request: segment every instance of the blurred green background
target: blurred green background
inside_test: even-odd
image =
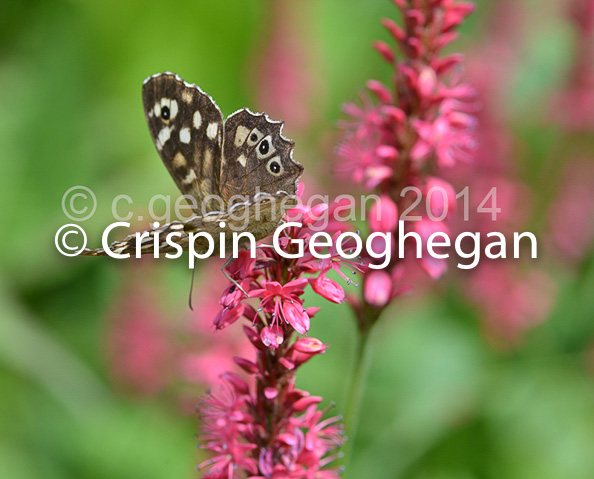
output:
[[[226,115],[245,105],[286,120],[285,133],[297,141],[295,156],[318,182],[315,191],[340,193],[331,179],[332,149],[340,137],[341,104],[355,99],[368,78],[388,79],[389,71],[369,45],[376,39],[389,40],[378,20],[398,15],[388,0],[210,1],[13,1],[3,2],[0,18],[0,221],[3,227],[0,261],[0,476],[4,478],[195,478],[194,466],[204,458],[194,448],[198,420],[187,412],[204,388],[201,376],[190,382],[178,366],[184,354],[207,352],[218,339],[208,328],[214,310],[199,303],[219,299],[206,286],[217,270],[201,272],[194,314],[187,311],[189,279],[185,260],[126,264],[95,258],[65,258],[56,252],[53,236],[66,219],[60,206],[63,193],[75,184],[90,187],[98,198],[97,212],[84,225],[92,246],[98,246],[101,231],[111,221],[111,200],[120,193],[134,198],[133,212],[143,215],[153,194],[178,195],[155,151],[143,117],[140,93],[142,81],[150,74],[171,69],[211,94]],[[567,165],[576,159],[591,165],[594,149],[591,128],[566,128],[556,120],[561,108],[553,100],[571,79],[579,35],[565,12],[569,2],[528,0],[493,2],[482,0],[450,50],[468,53],[470,61],[503,70],[506,81],[496,99],[498,124],[505,124],[514,179],[531,192],[531,210],[523,226],[537,232],[543,252],[536,264],[554,293],[538,318],[507,336],[505,327],[492,327],[498,316],[467,295],[472,276],[455,271],[433,288],[396,303],[374,331],[370,375],[349,478],[488,478],[505,479],[592,478],[594,474],[594,272],[590,246],[570,260],[545,247],[551,227],[548,220]],[[307,304],[324,306],[310,332],[330,345],[328,352],[300,369],[299,386],[336,404],[333,412],[342,413],[355,328],[349,309],[310,296]],[[147,377],[123,364],[135,343]],[[578,213],[577,224],[591,224],[593,209]],[[137,343],[128,337],[114,347],[113,340],[140,331]],[[140,329],[125,324],[134,314]],[[142,328],[146,316],[154,327]],[[142,349],[148,336],[154,344]]]

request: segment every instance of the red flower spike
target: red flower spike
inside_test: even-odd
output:
[[[442,32],[447,32],[452,29],[458,27],[464,20],[464,19],[474,11],[476,7],[474,3],[470,2],[459,2],[454,5],[450,5],[446,10],[445,17],[441,29]]]
[[[382,106],[382,112],[388,117],[395,123],[400,124],[404,122],[406,118],[404,111],[397,107],[389,105]],[[393,149],[397,151],[396,147]]]
[[[345,298],[345,293],[343,288],[335,281],[325,276],[325,274],[320,274],[318,277],[310,280],[310,284],[312,285],[312,289],[321,296],[335,303],[342,303]]]
[[[435,71],[437,75],[445,75],[449,73],[457,66],[463,61],[464,57],[460,54],[452,54],[443,57],[432,62],[432,67]]]
[[[313,206],[309,211],[305,212],[301,221],[304,225],[308,226],[314,223],[323,217],[324,213],[328,210],[328,204],[324,203]]]
[[[381,145],[376,148],[375,152],[377,156],[383,160],[393,161],[398,158],[398,150],[390,145]]]
[[[381,22],[385,28],[389,31],[393,38],[399,43],[403,41],[406,37],[405,33],[398,24],[391,19],[383,18]]]
[[[433,215],[438,218],[451,216],[454,212],[457,206],[456,193],[452,185],[446,181],[436,177],[428,177],[424,190],[424,196],[427,200],[429,204],[429,208]]]
[[[256,364],[253,362],[243,358],[239,357],[234,357],[233,360],[239,367],[249,374],[255,374],[258,372],[258,368]]]
[[[222,308],[214,322],[218,328],[225,327],[241,317],[249,319],[251,326],[244,326],[245,333],[254,348],[256,359],[252,361],[239,357],[233,358],[237,366],[250,375],[250,383],[233,373],[224,374],[225,387],[220,394],[209,394],[200,408],[203,418],[205,447],[213,453],[213,458],[201,464],[207,476],[213,479],[234,477],[273,478],[338,477],[339,470],[326,467],[337,457],[334,450],[343,443],[342,429],[334,424],[336,419],[322,420],[323,413],[316,408],[321,399],[294,388],[296,369],[315,356],[324,353],[326,346],[316,338],[299,338],[294,332],[305,335],[310,327],[310,320],[320,309],[303,306],[304,289],[314,280],[303,275],[315,275],[317,291],[334,301],[340,301],[345,296],[342,287],[324,276],[330,268],[339,271],[342,266],[354,270],[359,267],[337,257],[332,247],[330,260],[320,260],[309,254],[298,260],[283,258],[273,248],[258,249],[258,258],[252,262],[243,256],[237,265],[232,263],[227,270],[249,293],[249,298],[259,298],[256,310],[244,295],[236,295],[236,289],[230,284],[221,298]],[[322,204],[311,208],[301,205],[291,210],[287,216],[304,226],[286,229],[279,240],[286,249],[294,237],[308,242],[314,228],[327,219],[323,217],[329,209],[328,205]],[[370,115],[370,121],[378,123],[381,115],[377,112]],[[385,159],[393,154],[387,148],[385,158],[377,157],[377,161],[395,161]],[[271,407],[277,412],[271,417],[268,413]]]
[[[264,394],[267,399],[271,400],[275,399],[278,395],[278,391],[276,388],[270,387],[266,387],[264,390]]]
[[[447,267],[447,263],[445,259],[436,258],[431,255],[429,255],[427,251],[423,251],[422,258],[419,260],[422,267],[429,275],[432,279],[436,280],[445,274]],[[442,232],[448,233],[448,229],[445,223],[423,219],[415,224],[415,229],[421,238],[424,245],[427,245],[428,239],[433,233]]]
[[[305,183],[301,182],[297,185],[297,187],[296,194],[297,198],[302,198],[305,188]]]
[[[279,363],[285,367],[286,369],[291,370],[295,369],[295,363],[291,361],[284,357],[279,359]]]
[[[391,47],[384,42],[380,41],[373,42],[373,46],[388,63],[393,63],[395,59],[395,55]]]
[[[239,394],[246,394],[250,391],[246,381],[236,374],[230,372],[226,372],[221,377],[229,382],[235,389]]]
[[[443,35],[437,40],[436,41],[434,47],[435,45],[436,50],[444,48],[446,46],[459,38],[459,34],[456,32],[448,32]]]
[[[400,194],[407,187],[421,188],[433,218],[449,219],[456,206],[452,186],[440,178],[444,169],[471,162],[476,145],[475,135],[477,106],[475,89],[466,81],[462,81],[459,66],[463,59],[461,54],[440,55],[440,51],[459,36],[455,29],[475,7],[472,3],[453,0],[394,0],[404,17],[403,28],[389,18],[381,21],[402,53],[391,62],[394,69],[392,83],[388,88],[373,79],[366,84],[377,98],[375,105],[365,98],[362,106],[351,105],[345,110],[352,118],[344,124],[346,131],[338,151],[341,167],[352,181],[361,185],[367,191],[378,195],[382,200],[372,206],[368,221],[371,232],[396,233],[398,226],[398,212],[410,206],[410,199]],[[362,300],[351,295],[346,298],[361,323],[377,321],[377,314],[367,314],[377,308],[383,308],[410,287],[400,283],[399,273],[404,263],[394,256],[383,271],[367,271]],[[447,229],[446,223],[428,220],[424,210],[417,206],[412,213],[424,219],[416,224],[406,223],[402,226],[407,232],[414,228],[426,239],[432,232]],[[437,279],[446,271],[447,262],[424,255],[417,263],[433,278]],[[379,246],[387,246],[383,238],[375,238],[371,244],[375,251],[384,250]],[[387,52],[386,44],[375,42],[375,49]]]
[[[366,84],[367,88],[376,95],[379,100],[384,103],[389,104],[392,102],[392,95],[390,91],[385,87],[385,85],[378,81],[374,80],[369,80]]]
[[[326,345],[316,338],[301,338],[294,343],[293,348],[297,351],[304,353],[313,354],[317,354],[325,352]]]
[[[436,89],[437,85],[437,78],[434,70],[430,67],[426,67],[428,66],[422,68],[419,74],[418,80],[417,87],[420,97],[429,100],[431,99]]]
[[[421,11],[416,9],[406,11],[405,18],[407,25],[412,31],[417,27],[425,25],[425,17]]]
[[[299,303],[293,303],[285,302],[282,308],[283,314],[287,322],[300,334],[306,334],[309,329],[310,325],[310,319],[302,305]]]
[[[310,406],[314,404],[318,404],[324,399],[319,396],[309,396],[298,400],[292,406],[293,410],[297,412],[302,412]]]
[[[382,195],[379,200],[374,203],[369,212],[369,221],[372,232],[376,232],[391,233],[395,232],[398,221],[398,210],[397,206],[391,198],[387,195]]]
[[[367,303],[373,306],[380,307],[384,306],[391,300],[392,285],[392,281],[389,274],[381,270],[376,270],[367,275],[364,287],[364,296]]]
[[[251,328],[247,326],[243,327],[244,332],[252,344],[254,346],[258,349],[261,350],[265,350],[266,348],[263,344],[258,333]]]
[[[238,320],[243,314],[246,305],[240,304],[235,307],[230,308],[226,307],[221,310],[217,315],[214,320],[214,324],[217,329],[221,329],[226,327]]]
[[[263,328],[260,334],[261,339],[263,344],[267,347],[274,349],[278,348],[282,344],[284,339],[283,332],[282,328],[278,325],[274,325],[269,327],[267,326]]]
[[[421,40],[417,38],[409,38],[407,44],[408,44],[410,56],[414,59],[421,57],[424,51],[424,46]]]

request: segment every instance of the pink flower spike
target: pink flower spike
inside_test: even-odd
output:
[[[289,352],[290,357],[293,364],[298,367],[308,361],[313,357],[319,354],[324,354],[326,351],[326,345],[317,339],[315,338],[302,338],[294,343]]]
[[[282,286],[282,293],[285,294],[292,295],[290,294],[298,295],[302,294],[304,289],[308,282],[307,278],[298,278],[300,279],[295,279],[287,283]]]
[[[302,224],[307,226],[312,224],[319,220],[324,214],[328,209],[328,204],[324,203],[316,205],[306,212],[301,220]]]
[[[286,433],[282,433],[277,435],[277,440],[289,446],[295,446],[299,443],[297,439],[294,435]]]
[[[432,221],[428,219],[424,218],[422,220],[414,223],[414,228],[421,238],[424,244],[428,243],[428,238],[434,233],[439,232],[449,234],[449,228],[445,222],[437,221]]]
[[[425,189],[424,197],[428,200],[430,210],[433,216],[437,218],[448,217],[455,211],[457,203],[455,190],[449,182],[436,177],[428,177]]]
[[[376,155],[381,158],[385,160],[396,160],[398,157],[398,151],[395,147],[388,145],[381,145],[376,148]]]
[[[249,479],[263,479],[271,477],[274,471],[273,455],[273,451],[265,448],[262,448],[260,452],[258,464],[259,471],[264,475],[262,476],[254,476]],[[232,471],[228,471],[230,472],[224,476],[219,477],[207,478],[205,479],[234,479]]]
[[[475,117],[463,112],[456,111],[448,112],[448,118],[451,126],[459,128],[475,129],[477,121]]]
[[[474,11],[476,7],[473,2],[459,2],[454,5],[450,5],[446,10],[445,17],[441,28],[442,32],[446,32],[460,25],[468,15],[469,15]]]
[[[245,305],[241,303],[236,306],[237,307],[231,308],[225,307],[218,313],[213,322],[216,329],[222,329],[228,326],[238,320],[242,316],[245,309]]]
[[[241,301],[244,297],[244,293],[234,284],[231,284],[225,291],[221,297],[220,302],[221,305],[227,308],[233,308],[237,306]],[[245,280],[238,282],[244,290],[249,289],[250,279]]]
[[[382,106],[382,112],[390,118],[394,123],[399,124],[403,123],[406,119],[406,115],[403,110],[397,107],[389,105]]]
[[[297,412],[301,412],[305,410],[310,406],[314,404],[317,404],[321,402],[323,398],[319,396],[308,396],[300,399],[296,401],[293,405],[293,409]]]
[[[281,327],[277,325],[267,326],[263,328],[260,334],[260,337],[264,345],[270,348],[275,349],[279,347],[283,342],[284,338],[283,331]]]
[[[236,374],[234,373],[228,372],[221,375],[221,377],[230,383],[239,394],[249,394],[249,387],[246,381]]]
[[[364,293],[365,300],[371,305],[381,307],[386,305],[390,299],[392,288],[392,281],[390,275],[384,271],[377,270],[371,272],[367,277],[365,282]]]
[[[303,182],[299,182],[297,186],[296,194],[297,198],[302,198],[303,194],[305,190],[305,185]]]
[[[377,41],[373,43],[373,47],[377,50],[388,63],[393,63],[395,59],[395,57],[394,53],[389,45],[388,45],[384,42],[381,41]]]
[[[418,80],[417,88],[420,95],[423,98],[430,100],[436,88],[437,82],[437,78],[434,70],[430,67],[426,66],[427,67],[423,67],[419,75]]]
[[[435,60],[433,65],[432,65],[437,75],[444,75],[448,73],[461,63],[463,60],[463,55],[459,54],[451,54]]]
[[[447,271],[447,263],[445,259],[435,258],[424,249],[420,261],[421,267],[429,274],[432,279],[437,280]],[[444,222],[432,221],[427,219],[423,219],[415,224],[415,229],[421,238],[424,245],[427,244],[429,237],[434,233],[440,232],[446,234],[450,231]],[[442,252],[436,249],[436,252],[440,253]]]
[[[297,302],[293,303],[289,302],[285,302],[283,305],[283,313],[286,320],[299,334],[306,334],[310,327],[310,319],[306,312],[303,308],[303,305]]]
[[[420,39],[412,37],[414,38],[408,38],[408,44],[411,55],[411,57],[415,59],[419,58],[422,54],[424,50],[424,46]]]
[[[258,368],[256,364],[255,363],[244,358],[238,357],[234,357],[233,360],[239,367],[249,374],[255,374],[258,372]]]
[[[325,276],[324,272],[316,278],[310,280],[311,287],[316,293],[329,300],[335,303],[342,303],[345,298],[345,293],[343,288],[335,281]]]
[[[326,345],[316,338],[301,338],[296,341],[293,346],[295,350],[302,353],[313,354],[325,353]]]
[[[365,187],[371,189],[375,188],[385,180],[391,177],[393,171],[389,166],[383,165],[378,166],[374,166],[367,168],[366,173],[365,183]]]
[[[286,216],[292,219],[294,218],[296,219],[309,211],[309,209],[306,205],[300,204],[299,204],[289,210],[286,214]]]
[[[424,254],[420,261],[422,267],[433,280],[437,280],[443,276],[447,270],[447,263],[445,259],[435,258],[427,254]]]
[[[376,80],[367,80],[366,86],[370,91],[376,95],[379,100],[383,103],[388,104],[392,103],[392,95],[391,93],[384,84]]]
[[[398,72],[402,75],[408,84],[412,86],[416,84],[417,79],[418,75],[415,69],[403,63],[397,63],[396,67]]]
[[[267,399],[271,400],[275,399],[278,395],[278,391],[276,388],[270,387],[266,387],[264,390],[264,394]]]
[[[381,22],[382,24],[390,33],[397,42],[401,42],[405,39],[406,35],[402,29],[397,23],[392,20],[388,18],[384,18]]]
[[[450,43],[451,43],[459,38],[459,36],[458,32],[447,32],[439,37],[436,41],[435,44],[435,49],[439,49],[443,48]]]
[[[295,363],[284,357],[283,357],[279,359],[279,363],[289,370],[293,370],[295,367]]]
[[[253,273],[253,268],[255,264],[255,258],[252,258],[250,253],[246,250],[241,250],[237,259],[232,262],[227,268],[227,270],[231,277],[237,280],[242,280],[249,276]]]
[[[262,342],[258,333],[251,328],[247,326],[243,326],[243,330],[246,335],[251,343],[259,350],[264,350],[266,349]]]
[[[424,25],[426,20],[424,14],[418,9],[409,9],[405,14],[406,20],[414,27],[420,26]]]
[[[396,205],[388,195],[382,195],[379,200],[374,203],[369,212],[369,221],[372,232],[378,232],[387,233],[396,231],[396,226],[398,222],[398,210]]]

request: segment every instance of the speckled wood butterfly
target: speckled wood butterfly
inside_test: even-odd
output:
[[[154,252],[154,235],[158,233],[162,243],[158,249],[162,253],[177,251],[163,239],[171,232],[179,232],[174,241],[187,249],[189,233],[203,231],[211,234],[216,243],[222,230],[228,243],[233,231],[249,231],[258,240],[272,233],[280,223],[285,212],[296,204],[295,194],[297,182],[304,168],[292,158],[294,143],[282,135],[283,122],[271,121],[266,114],[254,113],[245,108],[235,112],[224,121],[221,111],[211,97],[194,84],[189,84],[173,73],[167,72],[151,76],[144,81],[142,92],[144,110],[150,133],[159,154],[172,177],[183,194],[190,198],[196,214],[185,221],[175,221],[147,231],[149,235],[142,240],[141,252],[148,255]],[[119,254],[135,254],[137,235],[129,235],[124,240],[111,243],[110,250]],[[103,249],[84,249],[83,255],[107,255]],[[207,247],[196,241],[195,250]]]

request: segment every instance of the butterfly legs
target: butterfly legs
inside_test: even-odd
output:
[[[221,269],[222,272],[228,280],[232,282],[246,297],[249,297],[248,293],[244,290],[240,284],[227,273],[226,269],[229,264],[235,259],[231,254],[226,260],[224,264]],[[257,244],[255,249],[266,248],[273,248],[273,245],[265,244]]]
[[[231,281],[246,297],[250,297],[249,296],[237,281],[230,276],[228,274],[225,269],[230,263],[234,259],[233,256],[230,256],[222,267],[221,270],[227,279]],[[188,302],[189,309],[193,311],[192,296],[195,274],[195,268],[192,268],[191,282],[190,287]]]
[[[233,283],[246,297],[249,297],[248,293],[244,290],[240,284],[227,273],[226,268],[231,262],[234,258],[233,255],[230,255],[225,262],[225,264],[221,267],[221,271],[227,279]]]

